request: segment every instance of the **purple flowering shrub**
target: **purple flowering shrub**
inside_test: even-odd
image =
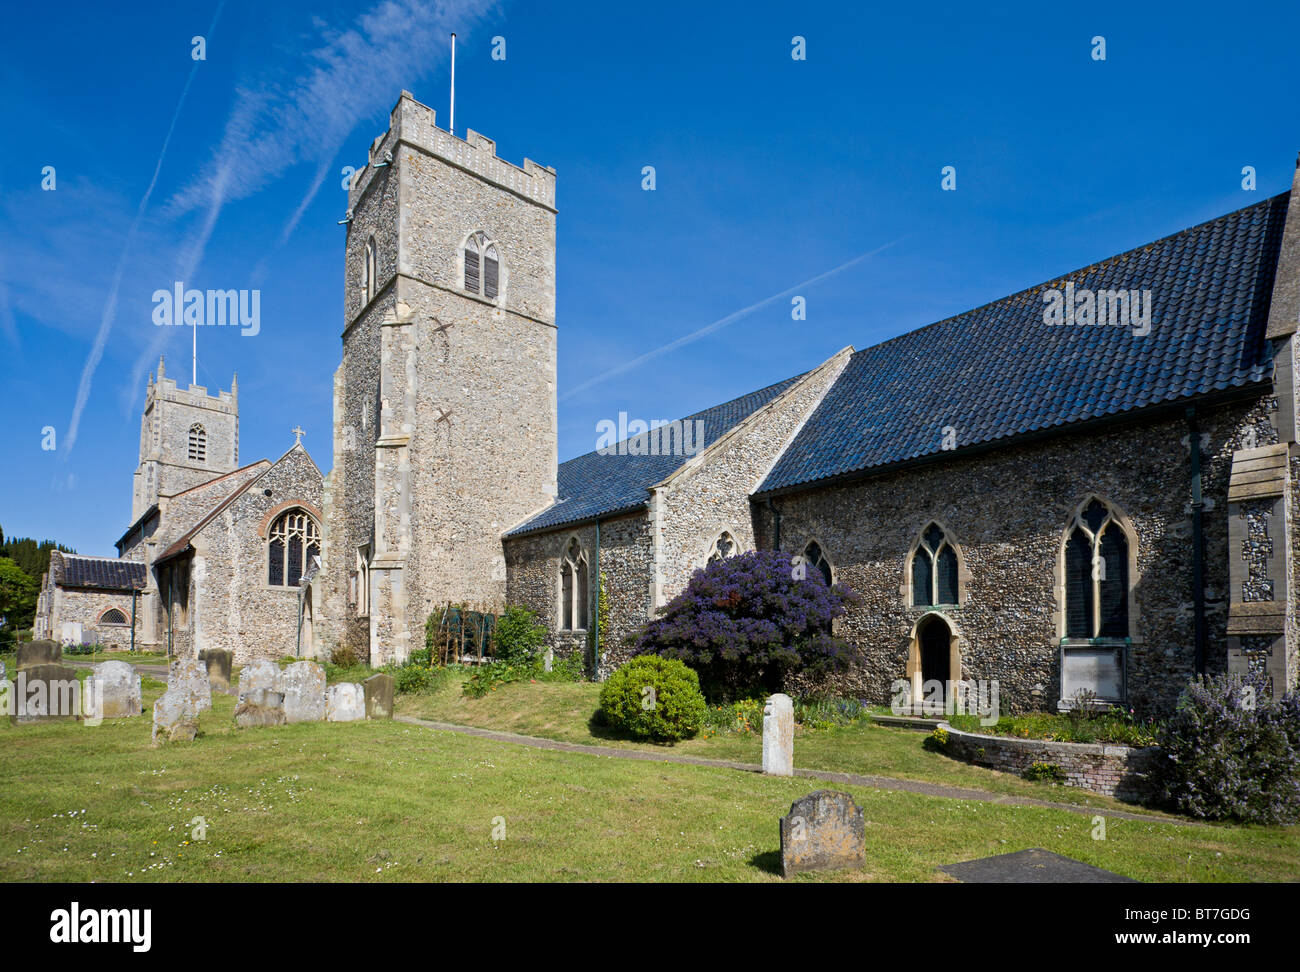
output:
[[[1261,676],[1233,677],[1221,675],[1189,683],[1162,735],[1157,773],[1158,795],[1174,809],[1197,817],[1267,824],[1285,824],[1300,821],[1300,695],[1292,691],[1275,700],[1266,696]]]
[[[729,701],[754,693],[780,691],[790,676],[800,672],[815,677],[846,670],[856,654],[849,644],[831,635],[831,620],[844,614],[857,597],[842,585],[828,586],[817,569],[807,569],[805,578],[796,580],[788,553],[755,551],[719,560],[694,573],[685,590],[645,627],[634,645],[637,655],[654,654],[682,661],[698,673],[705,696],[714,701]]]

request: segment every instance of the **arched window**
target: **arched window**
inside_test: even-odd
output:
[[[570,540],[566,549],[561,566],[560,586],[561,590],[561,630],[586,630],[588,622],[588,572],[585,556],[576,537]]]
[[[377,283],[376,248],[374,237],[370,236],[367,241],[365,248],[363,271],[363,287],[364,299],[367,303],[375,296]]]
[[[102,614],[99,620],[101,624],[110,625],[127,625],[128,619],[124,612],[116,608],[110,608]]]
[[[803,552],[803,561],[806,567],[814,569],[819,572],[829,587],[833,582],[832,566],[817,542],[813,541],[808,543]]]
[[[291,509],[280,515],[273,523],[269,532],[268,553],[268,585],[273,586],[296,587],[310,564],[310,557],[319,556],[320,546],[318,526],[312,517],[301,509]]]
[[[191,461],[206,462],[207,435],[203,426],[196,423],[190,427],[188,438],[188,457]]]
[[[499,251],[496,243],[488,239],[485,233],[479,231],[470,235],[464,246],[464,290],[494,300],[498,297],[500,269]]]
[[[910,569],[913,606],[955,605],[959,603],[959,564],[956,551],[941,527],[932,522],[923,530],[913,555]]]
[[[1091,496],[1076,512],[1067,528],[1064,548],[1065,637],[1069,638],[1126,638],[1129,634],[1128,590],[1129,586],[1129,541],[1112,508],[1100,500]]]
[[[739,552],[739,548],[732,535],[729,531],[723,531],[715,540],[711,546],[707,559],[708,564],[727,558]]]

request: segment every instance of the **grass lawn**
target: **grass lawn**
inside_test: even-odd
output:
[[[757,732],[745,735],[727,733],[683,741],[671,746],[629,741],[592,722],[601,686],[593,683],[509,683],[478,699],[464,697],[460,688],[465,676],[459,675],[448,686],[436,692],[398,696],[396,707],[399,714],[584,744],[678,753],[700,757],[761,763],[761,735]],[[886,727],[865,721],[846,727],[809,732],[796,725],[794,760],[798,768],[901,778],[986,790],[1002,794],[1071,803],[1102,809],[1122,809],[1179,818],[1079,790],[1044,782],[1029,782],[1016,776],[968,764],[922,748],[925,733],[907,729]]]
[[[0,727],[0,881],[413,881],[533,881],[572,880],[775,881],[779,864],[777,818],[817,783],[720,769],[639,762],[531,749],[391,722],[304,725],[244,730],[233,728],[233,697],[217,694],[195,743],[149,748],[150,717],[110,721],[97,728],[68,724]],[[1039,846],[1147,881],[1286,880],[1300,872],[1300,828],[1196,827],[1107,819],[1106,840],[1093,840],[1091,817],[1065,811],[978,803],[856,787],[849,789],[865,811],[868,866],[864,871],[797,879],[936,881],[940,864]],[[873,729],[863,737],[888,753],[897,737],[919,747],[920,736]],[[579,705],[593,686],[520,685],[519,692],[567,690],[568,705]],[[207,820],[206,840],[194,840],[190,831],[199,815]],[[161,693],[161,683],[144,680],[146,706]],[[857,769],[876,771],[874,750]],[[491,830],[504,821],[505,839],[494,842]]]

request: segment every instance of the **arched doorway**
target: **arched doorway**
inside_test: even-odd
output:
[[[918,631],[921,673],[923,683],[938,682],[942,685],[945,699],[948,682],[952,681],[951,668],[951,654],[952,632],[946,622],[937,615],[930,615],[922,621]]]

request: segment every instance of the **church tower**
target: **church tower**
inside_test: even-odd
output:
[[[232,379],[231,391],[210,396],[205,387],[194,385],[182,390],[174,379],[165,378],[164,360],[160,358],[156,381],[150,374],[141,426],[139,461],[133,484],[132,521],[136,520],[161,498],[165,498],[234,470],[238,464],[238,405],[236,380]]]
[[[334,465],[326,486],[324,563],[330,636],[378,664],[402,659],[424,644],[424,623],[431,611],[451,601],[486,606],[503,602],[506,587],[501,533],[552,502],[556,488],[555,171],[525,159],[522,168],[497,158],[493,141],[471,130],[461,139],[435,126],[435,112],[403,92],[391,114],[390,127],[370,148],[369,161],[350,187],[345,258],[343,360],[335,376]]]

